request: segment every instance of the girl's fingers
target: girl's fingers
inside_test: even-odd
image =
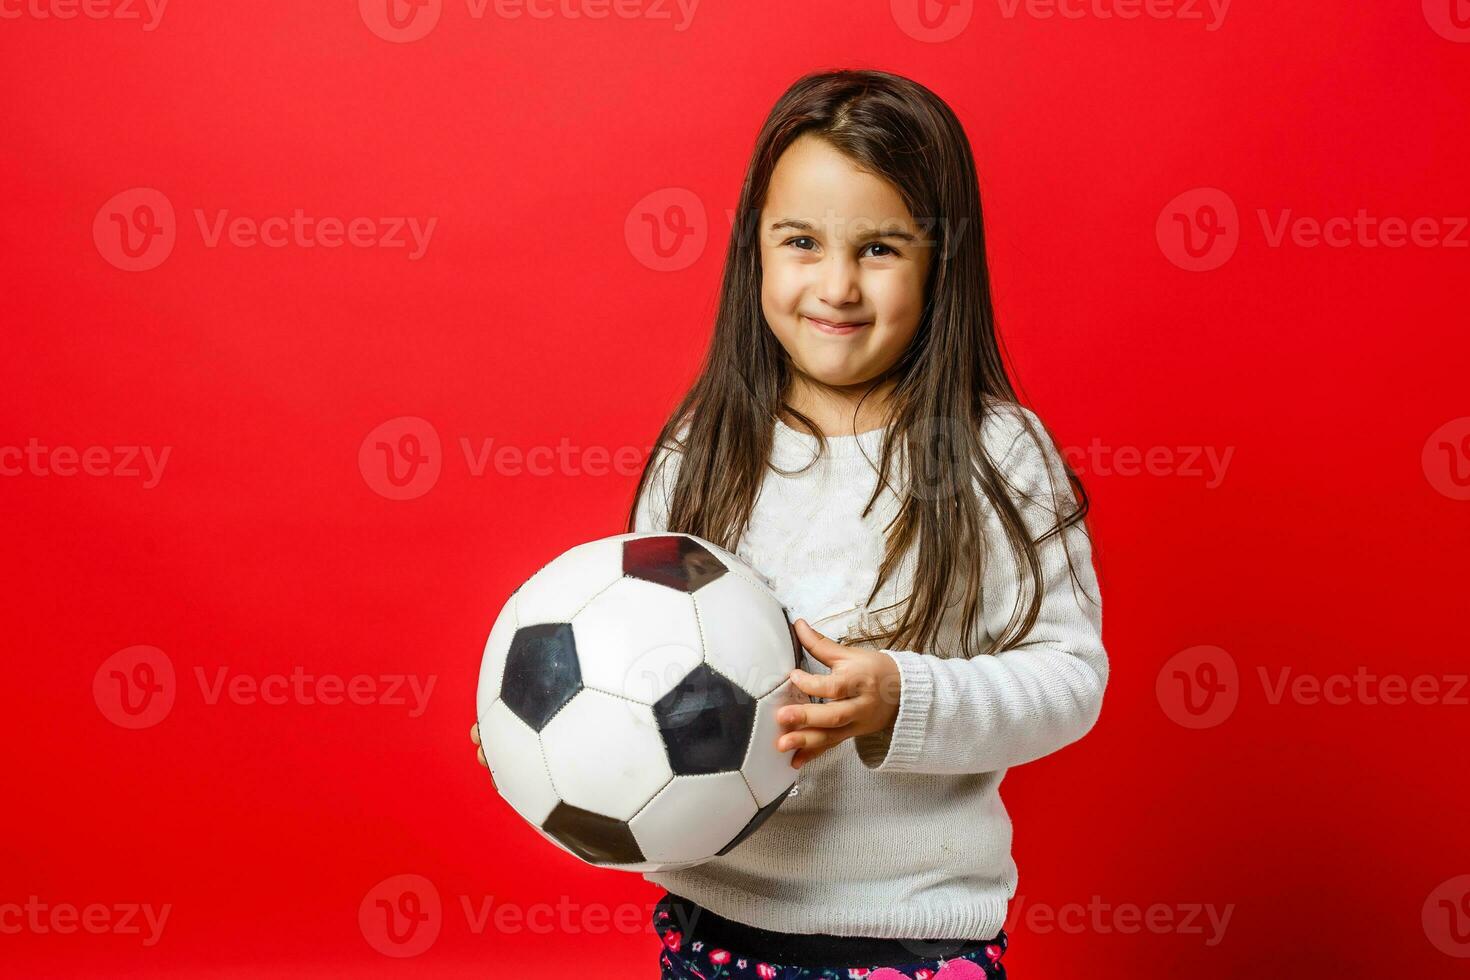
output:
[[[478,723],[472,725],[470,734],[472,742],[477,746],[476,751],[477,762],[488,770],[488,762],[484,754],[478,729]]]
[[[816,734],[806,730],[783,733],[777,740],[776,746],[778,753],[806,747],[808,743],[808,738]]]
[[[837,728],[852,723],[853,702],[846,699],[821,704],[809,704],[788,706],[779,713],[780,723],[789,727]]]
[[[822,750],[857,734],[852,724],[838,728],[813,729],[809,728],[788,732],[779,737],[777,741],[777,750],[783,752],[793,749],[810,751],[815,749]]]
[[[820,697],[828,699],[846,697],[850,695],[848,673],[834,672],[827,674],[813,674],[799,669],[792,675],[797,687],[810,696]]]

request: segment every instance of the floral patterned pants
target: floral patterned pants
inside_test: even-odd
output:
[[[951,959],[927,959],[901,965],[870,968],[859,966],[810,967],[769,963],[744,956],[738,951],[706,947],[699,940],[686,944],[680,931],[661,922],[656,924],[661,943],[660,960],[660,980],[857,980],[1006,980],[1007,973],[1001,961],[1008,943],[1008,937],[1002,929],[994,941],[977,952]]]

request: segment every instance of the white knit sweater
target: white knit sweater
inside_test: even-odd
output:
[[[892,730],[848,740],[800,769],[797,792],[730,854],[688,869],[644,874],[645,879],[733,921],[780,932],[892,938],[989,939],[1001,929],[1018,882],[1011,851],[1012,826],[998,790],[1007,769],[1048,755],[1085,735],[1098,719],[1109,666],[1101,638],[1100,602],[1087,534],[1075,524],[1065,540],[1088,598],[1078,597],[1058,534],[1039,546],[1045,584],[1038,618],[1028,635],[999,655],[959,656],[960,603],[945,612],[938,641],[927,651],[886,650],[901,670],[900,709]],[[859,515],[874,486],[883,429],[827,440],[827,453],[802,474],[787,477],[768,468],[751,520],[735,552],[770,583],[793,620],[802,616],[822,634],[838,640],[863,623],[894,623],[894,613],[871,613],[865,604],[883,552],[883,527],[895,515],[900,498],[886,488],[867,519]],[[1024,437],[1015,405],[1004,405],[990,416],[983,434],[1034,537],[1056,522],[1051,489],[1070,499],[1056,448]],[[1022,587],[1001,524],[982,496],[988,546],[982,640],[1001,634]],[[636,530],[667,530],[668,503],[680,456],[664,448],[637,509]],[[816,438],[778,422],[771,460],[783,470],[798,469],[816,456]],[[911,552],[872,604],[874,611],[908,595],[916,554]],[[821,674],[830,670],[806,654],[802,669]]]

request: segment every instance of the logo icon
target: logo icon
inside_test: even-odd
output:
[[[1423,447],[1421,462],[1427,481],[1442,495],[1455,500],[1470,500],[1470,417],[1462,417],[1447,422],[1432,433]]]
[[[1169,202],[1161,211],[1156,224],[1156,239],[1161,250],[1167,259],[1182,270],[1198,272],[1211,271],[1225,264],[1234,254],[1240,238],[1240,226],[1236,206],[1228,194],[1216,188],[1204,187],[1184,192]]]
[[[1441,36],[1448,40],[1459,43],[1470,42],[1470,0],[1423,0],[1423,9],[1425,17],[1432,29]]]
[[[105,660],[94,675],[93,686],[94,700],[104,717],[120,727],[128,729],[144,729],[158,724],[169,714],[175,702],[177,691],[176,674],[170,658],[160,649],[146,645],[137,645],[117,651]]]
[[[1232,656],[1219,646],[1199,645],[1176,653],[1161,668],[1156,679],[1156,696],[1163,711],[1171,720],[1185,728],[1200,729],[1215,727],[1229,718],[1240,700],[1240,682],[1237,666]]]
[[[407,500],[422,496],[436,485],[442,466],[442,453],[439,434],[427,420],[413,416],[402,416],[384,422],[371,431],[364,439],[359,449],[359,469],[367,485],[375,492],[389,500]]]
[[[679,271],[692,265],[703,253],[708,236],[708,223],[703,202],[694,192],[683,188],[664,188],[648,194],[631,208],[625,221],[625,242],[630,252],[639,262],[652,270],[662,272]]]
[[[377,36],[392,43],[408,43],[422,39],[436,27],[442,12],[442,0],[359,0],[359,13],[366,26]]]
[[[425,877],[413,874],[399,874],[381,881],[365,895],[359,909],[359,926],[368,944],[384,955],[401,958],[417,956],[429,949],[438,938],[443,922],[442,903],[437,888]]]
[[[890,8],[893,19],[904,33],[916,40],[927,43],[940,43],[953,39],[965,30],[973,15],[973,0],[890,0]]]
[[[1470,875],[1459,875],[1440,884],[1427,897],[1422,910],[1422,923],[1426,936],[1437,949],[1449,956],[1457,958],[1470,958]]]
[[[94,245],[105,260],[121,270],[132,272],[147,271],[157,267],[170,255],[175,244],[177,231],[175,215],[171,203],[165,195],[153,188],[137,187],[117,193],[99,209],[94,219],[93,232]]]

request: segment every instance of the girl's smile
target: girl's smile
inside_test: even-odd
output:
[[[863,327],[869,325],[870,321],[843,321],[837,322],[804,315],[807,322],[823,333],[838,336],[845,336],[855,333]]]

